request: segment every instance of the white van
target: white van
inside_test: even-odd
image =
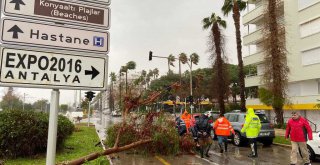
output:
[[[314,131],[313,136],[313,140],[311,140],[307,141],[307,146],[309,151],[310,159],[311,160],[315,160],[316,156],[320,156],[320,132],[315,133]]]

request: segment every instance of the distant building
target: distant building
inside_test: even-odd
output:
[[[281,3],[284,12],[282,17],[285,28],[285,40],[286,44],[288,65],[290,69],[288,89],[288,95],[292,105],[284,107],[285,112],[284,116],[286,120],[291,117],[290,110],[297,110],[308,119],[319,126],[320,122],[319,118],[320,114],[320,110],[314,106],[318,103],[316,99],[320,99],[320,22],[320,17],[319,13],[320,9],[320,0],[283,0]],[[261,109],[270,110],[271,108],[264,105],[259,101],[257,92],[260,85],[261,87],[260,79],[264,69],[262,64],[263,62],[262,37],[261,28],[263,24],[262,15],[265,9],[268,0],[255,0],[257,1],[248,0],[249,8],[247,13],[243,15],[242,21],[245,27],[243,30],[247,32],[243,37],[244,50],[248,52],[248,54],[244,56],[244,65],[252,65],[256,68],[253,68],[251,74],[246,76],[245,82],[246,86],[249,90],[249,98],[247,98],[247,107],[252,107],[256,109]],[[267,112],[272,119],[274,119],[275,114],[271,111]],[[313,129],[316,127],[311,123]]]

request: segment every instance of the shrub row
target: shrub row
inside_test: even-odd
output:
[[[12,110],[10,111],[4,111],[0,112],[0,157],[13,158],[20,156],[29,156],[47,152],[46,151],[48,131],[49,116],[45,113],[30,111]],[[57,142],[57,146],[58,148],[62,146],[65,139],[73,133],[74,127],[73,123],[63,116],[59,116],[58,119]]]

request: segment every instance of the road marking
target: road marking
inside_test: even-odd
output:
[[[159,156],[155,156],[155,158],[159,160],[162,164],[167,165],[171,165],[171,164]]]
[[[205,158],[201,158],[200,156],[196,155],[194,156],[205,161],[211,164],[216,165],[220,165],[216,163],[211,161],[212,160],[209,160]]]

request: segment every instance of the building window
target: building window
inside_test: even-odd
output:
[[[320,17],[318,18],[317,18],[307,22],[300,25],[300,37],[305,37],[313,34],[318,33],[320,32]]]
[[[320,63],[320,47],[306,51],[302,52],[302,64],[303,66],[315,64]]]
[[[255,65],[247,65],[246,67],[245,65],[244,73],[245,71],[245,76],[248,77],[257,76],[258,75],[257,72],[257,66]]]
[[[320,0],[298,0],[298,9],[301,10],[305,8],[318,2],[320,2]]]
[[[258,98],[258,87],[256,86],[252,86],[254,87],[247,87],[245,90],[246,94],[245,92],[246,95],[246,99],[247,98],[251,99]]]

